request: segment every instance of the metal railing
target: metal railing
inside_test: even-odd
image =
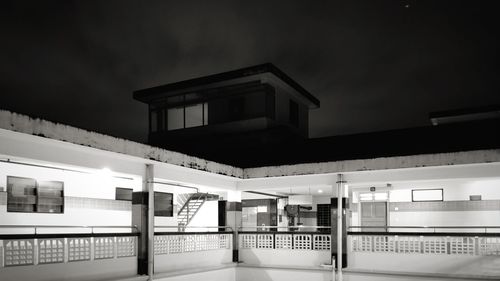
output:
[[[137,255],[137,239],[138,234],[136,226],[57,226],[53,225],[49,226],[31,225],[1,225],[0,229],[15,229],[26,228],[31,229],[30,233],[15,233],[11,232],[5,233],[0,233],[0,267],[4,267],[56,263],[64,263],[80,261],[91,261],[105,259],[117,259],[127,257],[132,257]],[[60,229],[69,229],[67,228],[79,229],[83,228],[89,230],[86,232],[56,232],[52,231],[40,233],[39,228]],[[129,232],[95,232],[96,228],[123,229],[129,229]]]
[[[239,227],[238,230],[239,249],[278,249],[311,250],[330,250],[331,244],[331,235],[330,231],[331,227],[325,226],[261,226],[257,227]],[[323,232],[320,230],[328,230]]]
[[[436,234],[444,232],[446,233],[450,233],[450,230],[456,230],[452,232],[461,233],[492,233],[491,230],[496,230],[500,231],[500,226],[348,226],[349,234],[363,233],[370,232],[385,232],[389,233],[396,232],[414,233],[412,232],[425,233],[436,233]],[[465,230],[470,230],[467,232],[463,231]]]
[[[500,233],[490,231],[495,230],[500,230],[500,226],[350,226],[348,230],[358,230],[349,232],[352,252],[379,253],[416,254],[470,255],[468,256],[496,256],[500,255]]]
[[[239,232],[253,232],[257,231],[262,232],[268,231],[269,232],[303,232],[301,231],[308,232],[322,232],[319,230],[329,230],[332,228],[329,226],[311,226],[301,225],[299,226],[250,226],[252,227],[244,226],[240,226],[238,229]],[[313,228],[313,231],[309,230]],[[252,229],[250,230],[247,229]]]
[[[178,226],[166,226],[156,225],[155,227],[154,225],[155,233],[156,236],[156,233],[162,234],[179,233],[186,233],[185,229],[198,229],[202,230],[207,229],[214,229],[214,231],[205,231],[208,232],[234,232],[234,229],[230,226]],[[163,232],[157,230],[162,230],[160,229],[174,230],[178,230],[176,231],[169,231]]]
[[[174,254],[213,250],[229,250],[233,248],[235,235],[233,229],[229,226],[199,226],[187,227],[190,228],[205,230],[213,229],[216,231],[205,231],[185,232],[184,229],[180,230],[177,226],[155,226],[154,245],[154,251],[155,255]],[[177,231],[160,232],[159,229],[177,229]]]
[[[2,230],[9,229],[32,229],[34,235],[39,234],[39,229],[85,229],[90,231],[88,233],[94,234],[95,233],[107,233],[105,232],[95,232],[95,229],[128,229],[132,233],[138,233],[139,231],[137,225],[129,226],[99,226],[77,225],[0,225],[0,234],[14,234],[10,232],[6,233],[2,233]],[[59,232],[51,232],[54,233],[61,233]],[[43,232],[46,233],[51,233],[49,232]]]

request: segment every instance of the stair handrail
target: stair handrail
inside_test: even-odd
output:
[[[189,202],[195,193],[191,194],[189,194],[188,199],[184,202],[183,206],[181,206],[180,210],[178,212],[178,216],[186,207],[186,206]]]

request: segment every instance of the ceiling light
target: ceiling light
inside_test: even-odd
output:
[[[319,189],[318,192],[319,193],[323,193],[323,190]]]
[[[112,177],[112,171],[108,168],[104,167],[106,168],[102,168],[102,169],[97,171],[96,173],[98,176],[105,177]]]

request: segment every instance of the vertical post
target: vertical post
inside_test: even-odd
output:
[[[148,212],[147,216],[148,226],[148,267],[147,272],[149,277],[148,280],[152,281],[154,273],[154,166],[151,164],[146,164],[146,183],[148,194]]]
[[[238,229],[241,225],[242,202],[232,201],[234,202],[227,202],[226,209],[226,225],[232,228],[233,232],[233,262],[239,262],[239,251]]]
[[[137,240],[137,259],[138,265],[137,267],[139,275],[148,275],[150,280],[152,280],[153,269],[154,247],[154,192],[153,188],[154,184],[154,169],[152,164],[146,164],[144,168],[143,182],[141,191],[133,192],[132,203],[132,225],[136,227],[140,234]]]
[[[239,263],[239,235],[238,230],[242,224],[242,214],[241,191],[229,191],[227,201],[224,208],[226,212],[225,215],[225,220],[224,224],[232,228],[233,232],[233,262]],[[223,224],[221,222],[219,225]]]
[[[337,236],[337,281],[343,281],[342,272],[342,249],[343,243],[342,245],[343,239],[342,235],[343,233],[342,229],[343,209],[342,203],[343,195],[343,175],[338,173],[337,180]]]

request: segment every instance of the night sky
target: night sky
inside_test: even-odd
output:
[[[495,1],[288,1],[57,1],[19,1],[2,1],[0,11],[0,108],[111,135],[144,142],[147,135],[147,106],[132,99],[132,91],[140,89],[268,62],[273,63],[307,89],[321,101],[321,108],[310,113],[310,136],[315,137],[430,125],[428,114],[433,111],[500,104],[499,57],[498,9],[492,6]]]

